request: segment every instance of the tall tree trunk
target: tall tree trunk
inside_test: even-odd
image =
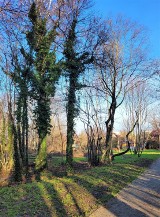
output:
[[[70,81],[68,97],[67,112],[67,138],[66,155],[66,161],[67,165],[72,167],[73,159],[73,148],[72,148],[74,141],[73,136],[74,138],[74,119],[76,111],[75,110],[76,96],[75,91],[76,93],[75,82],[76,82],[73,74],[71,72],[70,77]]]
[[[18,150],[17,139],[17,134],[15,126],[13,126],[14,136],[14,143],[13,141],[14,147],[14,168],[15,166],[14,177],[15,181],[19,182],[20,181],[22,180],[22,175],[21,170],[20,159]]]
[[[24,154],[22,146],[22,136],[21,127],[22,123],[21,125],[22,114],[21,109],[22,99],[21,94],[18,98],[17,105],[16,117],[17,121],[17,137],[19,149],[20,156],[22,161],[23,166],[24,164]]]
[[[114,125],[114,119],[116,107],[116,102],[115,97],[112,97],[112,101],[111,105],[109,109],[109,115],[108,119],[105,124],[106,124],[106,136],[105,145],[105,149],[103,153],[101,161],[102,161],[103,164],[106,160],[106,156],[109,162],[111,161],[111,157],[112,153],[111,155],[112,146],[111,142],[113,129]]]
[[[27,175],[28,171],[28,113],[27,96],[27,89],[25,89],[24,91],[23,89],[23,94],[20,94],[17,104],[18,104],[17,109],[17,136],[19,147],[20,156],[21,158],[23,167],[24,167]]]
[[[24,107],[25,111],[24,112],[25,126],[25,167],[26,171],[25,171],[27,176],[28,172],[28,110],[27,101],[27,97],[25,98]]]
[[[36,177],[37,180],[40,180],[40,172],[47,167],[47,150],[46,135],[44,138],[40,138],[39,141],[39,148],[35,163]]]
[[[26,119],[25,114],[26,116],[25,111],[26,107],[25,109],[26,106],[25,101],[25,96],[23,99],[22,114],[22,145],[23,159],[22,160],[24,168],[26,166],[25,163],[26,154],[25,151],[25,128],[26,122],[25,124]]]
[[[8,102],[8,107],[9,115],[9,119],[8,117],[9,121],[8,121],[9,123],[10,139],[12,139],[14,150],[14,178],[16,182],[17,180],[17,182],[22,180],[21,167],[20,162],[20,158],[18,149],[17,138],[17,133],[16,128],[14,124],[14,121],[12,115],[12,111],[11,102]]]

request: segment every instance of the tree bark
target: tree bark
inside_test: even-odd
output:
[[[74,120],[76,111],[75,110],[76,96],[75,91],[76,93],[75,80],[74,76],[71,72],[70,77],[70,81],[68,97],[67,110],[67,138],[66,155],[66,163],[70,166],[72,167],[73,159],[73,150],[72,146],[74,142],[74,138],[73,140],[74,134]]]
[[[130,143],[128,138],[130,134],[131,132],[132,134],[132,130],[133,131],[135,127],[138,122],[138,119],[137,119],[132,128],[126,135],[126,143],[127,149],[123,152],[116,154],[115,154],[111,156],[111,160],[114,160],[115,157],[123,155],[127,153],[130,149]]]

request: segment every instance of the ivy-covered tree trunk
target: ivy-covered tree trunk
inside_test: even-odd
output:
[[[47,150],[46,138],[50,131],[51,126],[50,123],[51,110],[50,106],[51,102],[49,98],[54,97],[55,91],[55,85],[59,78],[60,74],[60,70],[59,65],[56,61],[56,56],[54,48],[54,43],[56,35],[57,35],[56,31],[57,23],[49,32],[47,25],[47,18],[40,14],[39,9],[34,2],[31,7],[28,15],[31,23],[31,29],[26,34],[27,41],[31,51],[32,66],[31,87],[32,91],[31,96],[35,103],[34,110],[33,110],[38,136],[39,138],[38,151],[35,163],[35,168],[38,180],[40,177],[40,173],[47,165],[47,154],[46,150]]]
[[[14,148],[14,177],[15,181],[21,181],[22,179],[21,166],[20,162],[20,158],[18,149],[17,140],[17,133],[16,129],[12,115],[12,111],[11,102],[8,102],[8,112],[9,110],[8,119],[8,127],[9,139],[13,148]]]
[[[23,99],[21,95],[19,95],[19,97],[17,99],[17,108],[16,112],[17,128],[17,138],[19,151],[20,157],[22,161],[22,164],[25,165],[24,158],[24,150],[23,145],[24,145],[22,137],[23,137],[22,134],[22,129],[21,131],[22,125],[21,121],[22,122],[21,118],[22,120],[22,111]]]
[[[28,126],[28,94],[29,96],[28,89],[28,80],[25,76],[25,70],[23,71],[22,69],[22,76],[23,77],[19,78],[19,95],[17,99],[17,108],[16,112],[17,128],[17,135],[18,147],[21,160],[22,164],[22,168],[23,167],[27,176],[28,172]]]
[[[17,102],[16,118],[17,120],[17,137],[19,149],[20,156],[22,160],[22,163],[24,163],[24,156],[22,148],[22,140],[21,136],[22,138],[21,131],[21,97],[19,95]]]
[[[47,148],[46,139],[46,135],[44,138],[40,138],[39,141],[39,148],[38,153],[36,159],[36,170],[39,171],[44,169],[45,167],[46,169],[47,163],[47,159],[46,161],[47,157]]]
[[[75,119],[78,115],[78,111],[76,103],[76,91],[82,88],[83,87],[79,82],[79,78],[81,74],[85,71],[85,66],[88,64],[92,63],[93,60],[91,56],[90,58],[88,52],[82,52],[82,50],[79,54],[76,50],[77,37],[76,32],[77,23],[77,19],[75,16],[72,21],[71,25],[67,34],[65,43],[64,48],[64,52],[63,52],[65,59],[64,68],[66,72],[66,75],[69,79],[68,99],[67,106],[67,137],[66,158],[66,162],[69,167],[72,167],[73,156],[73,152],[72,148],[74,141],[74,131]]]
[[[77,57],[76,55],[75,48],[76,36],[75,29],[77,24],[77,20],[75,19],[74,18],[69,29],[64,48],[65,63],[65,67],[66,73],[69,79],[68,99],[67,100],[67,137],[66,156],[66,163],[68,167],[72,167],[73,157],[73,148],[72,148],[74,141],[73,136],[74,138],[74,128],[75,122],[74,124],[74,119],[76,116],[76,108],[75,110],[76,104],[76,91],[78,87],[78,78],[80,73],[79,73]]]
[[[41,91],[41,96],[39,100],[37,102],[37,116],[38,114],[37,120],[39,124],[38,129],[39,142],[38,143],[38,152],[36,158],[35,164],[36,174],[36,178],[39,179],[40,179],[40,172],[47,167],[47,144],[46,140],[48,132],[47,129],[47,125],[46,121],[48,121],[50,117],[50,115],[51,114],[47,112],[51,110],[47,107],[49,106],[50,108],[50,100],[45,99],[45,93],[43,92],[44,97],[42,97],[42,93]],[[47,116],[48,114],[49,116]]]
[[[67,138],[66,155],[66,161],[68,165],[72,166],[73,156],[73,150],[72,146],[74,142],[74,139],[73,139],[75,131],[74,130],[74,120],[75,114],[76,94],[75,95],[76,91],[75,82],[74,74],[71,73],[70,75],[69,82],[70,80],[69,87],[68,99],[67,108]]]
[[[17,135],[15,126],[12,125],[12,127],[14,134],[13,147],[14,145],[14,177],[15,181],[19,182],[20,181],[22,180],[22,174],[20,160],[18,149],[17,140]]]
[[[24,101],[23,112],[23,116],[24,132],[24,150],[25,156],[24,154],[25,158],[24,160],[25,164],[25,172],[27,177],[28,173],[28,130],[29,126],[28,125],[28,104],[27,100],[28,96],[26,95],[25,94]],[[27,94],[27,89],[26,92]]]

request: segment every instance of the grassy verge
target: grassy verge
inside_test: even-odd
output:
[[[123,157],[121,156],[116,158],[112,165],[103,166],[99,167],[82,169],[78,170],[66,177],[57,177],[48,172],[44,173],[41,182],[35,182],[7,187],[0,188],[0,216],[7,217],[15,216],[32,217],[48,217],[53,216],[57,217],[78,216],[89,216],[93,210],[97,209],[99,205],[104,203],[117,194],[119,190],[120,190],[142,173],[149,164],[160,157],[160,151],[146,150],[140,158],[130,153]],[[57,166],[61,163],[60,158],[53,158],[49,162]],[[77,163],[80,159],[75,159]]]

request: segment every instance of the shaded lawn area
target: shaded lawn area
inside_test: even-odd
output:
[[[145,168],[155,160],[160,157],[160,152],[155,150],[146,150],[140,158],[130,153],[124,156],[125,157],[120,156],[115,159],[111,165],[102,166],[93,168],[88,168],[84,169],[80,167],[66,177],[67,176],[61,177],[53,176],[52,172],[43,172],[42,181],[16,185],[8,187],[0,187],[0,216],[7,217],[14,216],[33,217],[48,217],[53,216],[57,217],[78,216],[89,216],[93,211],[97,209],[99,205],[107,202],[110,198],[114,196],[123,188],[132,181],[145,170]],[[52,164],[58,168],[61,163],[61,158],[54,157],[50,159],[50,164]],[[81,161],[86,159],[76,159],[77,165],[81,163]]]

